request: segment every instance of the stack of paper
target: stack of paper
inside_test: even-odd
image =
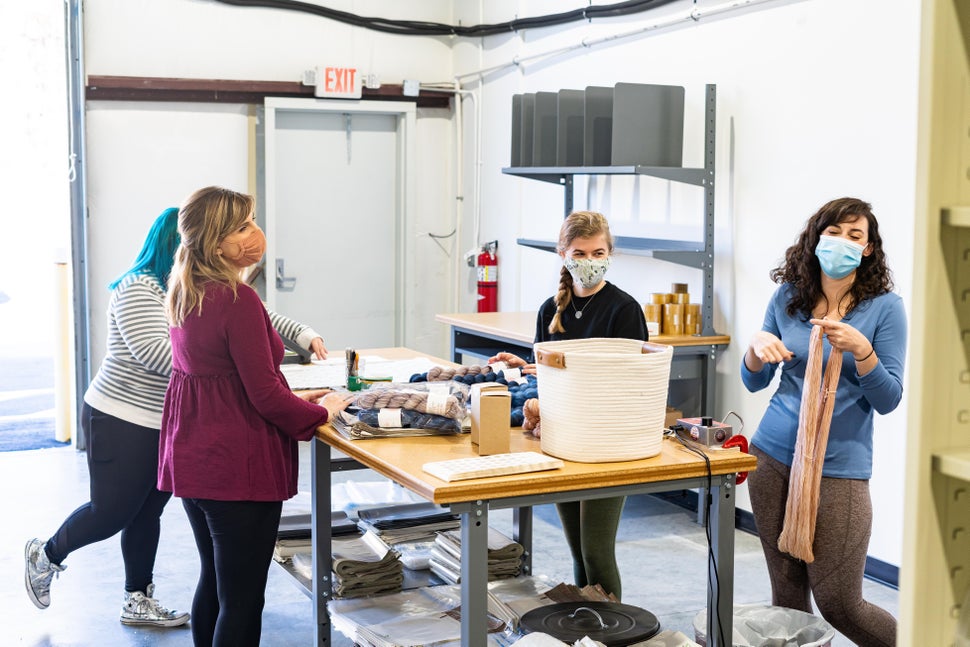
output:
[[[521,565],[524,549],[522,545],[512,540],[500,532],[490,527],[487,540],[488,551],[487,572],[489,581],[517,577],[521,572]],[[438,532],[431,553],[429,566],[432,572],[447,582],[455,584],[460,582],[461,568],[461,534],[459,530]]]

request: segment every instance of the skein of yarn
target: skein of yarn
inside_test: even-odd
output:
[[[814,562],[813,547],[822,470],[834,407],[837,385],[841,372],[843,352],[832,347],[825,369],[824,380],[822,373],[823,342],[821,326],[812,327],[799,419],[799,426],[791,472],[784,524],[778,542],[778,549],[808,563]]]
[[[539,402],[538,398],[531,398],[526,400],[523,406],[523,411],[524,419],[522,425],[523,429],[532,431],[534,436],[540,437],[540,432],[539,428],[540,420],[540,415]]]
[[[456,376],[477,375],[481,374],[484,375],[492,372],[491,366],[473,365],[469,366],[448,367],[438,366],[433,366],[427,372],[427,381],[442,381],[451,379]]]
[[[354,406],[363,409],[397,408],[415,410],[421,413],[444,416],[460,421],[464,419],[466,413],[465,406],[469,392],[469,386],[458,382],[451,381],[434,385],[423,383],[380,383],[358,393],[353,402]]]

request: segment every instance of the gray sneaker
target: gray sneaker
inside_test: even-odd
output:
[[[180,612],[166,608],[159,603],[153,596],[155,588],[154,584],[149,584],[144,592],[138,591],[125,593],[125,599],[120,618],[121,623],[128,625],[147,625],[165,627],[173,627],[183,625],[189,621],[189,614],[185,612]]]
[[[46,543],[36,538],[28,541],[25,548],[25,585],[28,595],[35,606],[41,609],[47,609],[50,604],[50,585],[54,576],[63,571],[67,567],[51,563],[45,552]]]

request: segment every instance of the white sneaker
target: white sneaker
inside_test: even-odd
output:
[[[50,604],[50,586],[53,578],[67,567],[51,563],[45,552],[46,543],[36,538],[28,541],[25,548],[25,585],[28,595],[35,606],[41,609],[47,609]]]
[[[189,613],[169,609],[161,605],[153,596],[155,588],[154,584],[149,584],[144,593],[140,591],[130,592],[125,592],[125,599],[120,618],[121,623],[128,625],[145,625],[165,627],[173,627],[183,625],[189,621]]]

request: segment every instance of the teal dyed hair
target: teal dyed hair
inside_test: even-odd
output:
[[[177,230],[178,220],[178,208],[168,208],[158,216],[151,227],[140,251],[136,259],[129,269],[109,284],[109,288],[113,290],[129,275],[136,275],[147,274],[155,277],[164,289],[174,262],[174,255],[180,241],[180,237]]]

